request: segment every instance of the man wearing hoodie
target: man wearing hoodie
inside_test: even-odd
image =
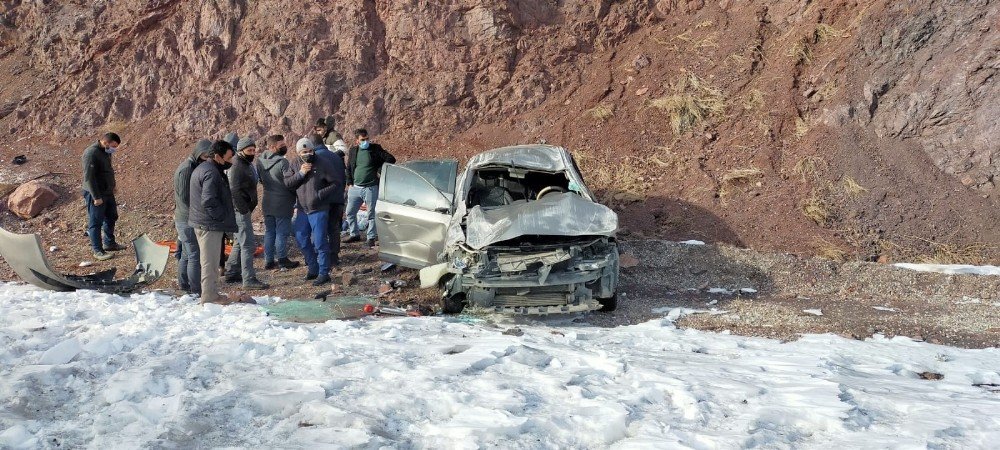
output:
[[[260,179],[257,171],[257,167],[253,162],[256,155],[256,142],[248,136],[238,140],[236,156],[228,173],[229,186],[232,193],[235,210],[235,216],[238,227],[231,252],[225,268],[227,284],[241,282],[245,289],[265,289],[270,286],[258,280],[253,265],[253,259],[256,248],[256,244],[252,219],[252,214],[258,203],[257,188]]]
[[[294,205],[296,200],[294,191],[284,185],[284,171],[290,166],[286,156],[288,149],[283,135],[272,135],[267,138],[266,143],[267,150],[257,158],[257,166],[264,189],[261,204],[265,224],[264,249],[265,269],[270,270],[278,268],[291,269],[298,267],[300,262],[288,260],[288,238],[291,234]]]
[[[218,263],[221,256],[224,233],[234,233],[238,231],[232,193],[223,171],[232,166],[233,148],[228,142],[220,140],[213,143],[211,148],[212,158],[199,164],[192,173],[190,183],[189,225],[194,229],[200,251],[201,273],[201,303],[228,302],[228,298],[219,294],[218,286],[219,278]]]
[[[88,211],[88,232],[94,257],[101,262],[113,257],[105,251],[118,251],[126,248],[115,241],[114,230],[118,215],[115,193],[116,189],[115,173],[112,164],[112,155],[122,141],[117,134],[110,132],[104,134],[99,140],[85,149],[82,159],[83,171],[83,197]]]
[[[376,234],[374,218],[381,168],[384,163],[394,164],[397,159],[379,145],[369,141],[368,132],[364,129],[358,129],[355,133],[357,145],[350,148],[346,176],[348,188],[347,217],[350,237],[344,242],[357,242],[361,240],[357,222],[357,214],[363,201],[368,207],[367,242],[368,247],[375,248]]]
[[[284,173],[284,182],[289,189],[295,189],[298,208],[294,221],[296,238],[309,270],[305,280],[315,280],[313,284],[317,286],[329,283],[331,279],[329,273],[333,262],[330,254],[328,226],[330,202],[334,195],[343,195],[344,184],[338,184],[339,175],[338,170],[331,162],[331,158],[321,158],[315,155],[311,138],[302,138],[296,144],[296,152],[298,157],[291,161]]]
[[[190,195],[190,179],[193,171],[201,162],[211,159],[211,141],[204,139],[196,143],[190,157],[181,162],[174,174],[174,189],[175,209],[174,213],[175,227],[179,238],[178,285],[181,290],[197,295],[201,292],[200,252],[194,230],[188,223],[189,217]]]

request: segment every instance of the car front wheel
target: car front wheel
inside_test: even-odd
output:
[[[617,293],[607,298],[599,298],[597,299],[601,307],[598,311],[604,312],[608,312],[615,311],[617,307]]]

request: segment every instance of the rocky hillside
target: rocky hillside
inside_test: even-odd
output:
[[[995,256],[1000,242],[995,184],[1000,168],[1000,87],[995,76],[1000,68],[1000,5],[991,0],[781,0],[762,2],[683,0],[572,0],[330,1],[223,0],[9,1],[0,10],[0,132],[8,134],[3,163],[21,152],[45,169],[75,173],[83,143],[105,129],[119,130],[128,140],[123,173],[136,188],[123,194],[157,213],[169,213],[169,193],[138,188],[164,184],[194,139],[226,132],[302,134],[316,117],[334,114],[342,131],[365,126],[394,152],[407,157],[452,155],[460,158],[497,145],[546,140],[572,149],[603,197],[620,211],[627,233],[712,240],[767,249],[820,253],[835,258],[879,258],[978,261]]]

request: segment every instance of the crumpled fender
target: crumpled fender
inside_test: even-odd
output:
[[[437,287],[440,280],[445,274],[449,273],[448,267],[448,263],[441,263],[423,268],[419,271],[420,283],[421,281],[420,287],[424,289]]]
[[[143,234],[132,241],[137,261],[135,271],[127,278],[114,280],[115,268],[94,274],[82,276],[60,274],[54,271],[45,256],[41,242],[37,234],[19,234],[0,228],[0,255],[24,281],[41,288],[56,291],[72,291],[78,289],[90,289],[110,293],[127,293],[155,282],[163,275],[169,258],[169,248],[157,244]]]

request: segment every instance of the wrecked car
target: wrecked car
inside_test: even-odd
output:
[[[0,255],[21,279],[33,285],[45,289],[56,291],[71,291],[79,289],[89,289],[107,293],[120,294],[128,293],[151,284],[162,276],[169,259],[169,248],[156,244],[144,234],[133,240],[132,244],[137,261],[134,271],[127,278],[115,279],[116,269],[111,269],[88,275],[77,275],[61,274],[54,271],[46,257],[39,237],[35,234],[19,234],[0,228]]]
[[[458,313],[467,305],[513,314],[543,314],[616,309],[619,257],[616,240],[618,217],[611,209],[595,201],[570,153],[562,147],[546,145],[523,145],[495,149],[473,156],[459,177],[457,160],[416,161],[384,165],[374,220],[380,242],[379,259],[420,270],[421,287],[441,287],[445,313]]]

